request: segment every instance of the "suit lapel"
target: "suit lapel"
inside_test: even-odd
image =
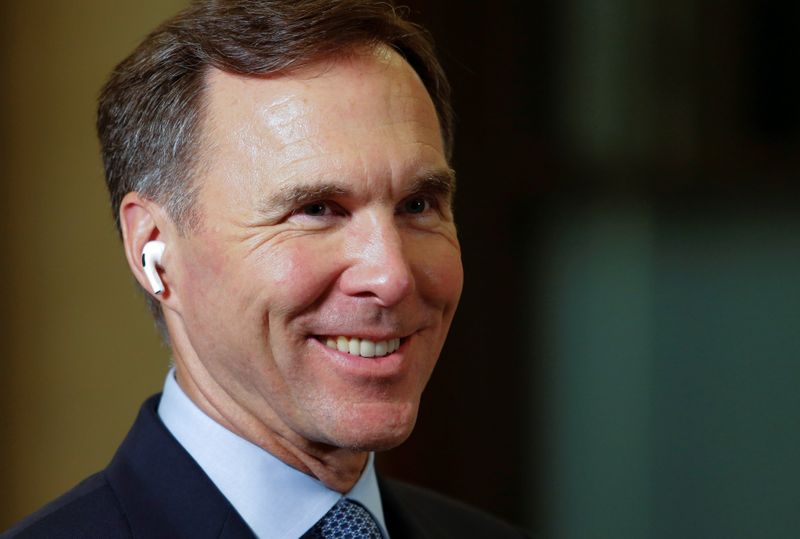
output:
[[[172,436],[157,416],[158,395],[145,402],[134,425],[105,472],[120,502],[130,525],[133,537],[137,539],[177,538],[206,539],[255,539],[254,535],[235,510],[192,458]]]
[[[392,539],[434,539],[440,536],[434,531],[426,528],[413,513],[406,504],[402,503],[391,482],[378,476],[378,480],[387,531]]]
[[[227,518],[217,539],[256,539],[253,533],[236,511],[231,508],[231,512],[229,513]]]

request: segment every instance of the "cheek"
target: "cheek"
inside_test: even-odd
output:
[[[190,251],[186,257],[187,263],[183,265],[180,277],[180,295],[181,303],[191,310],[199,308],[203,310],[209,310],[221,308],[236,295],[235,290],[230,287],[237,285],[229,274],[230,265],[224,252],[209,241],[196,243],[189,246]]]
[[[454,310],[459,300],[463,284],[463,271],[460,250],[447,243],[445,248],[429,250],[421,260],[422,274],[422,283],[429,297],[434,298],[437,304],[441,304],[446,308]]]
[[[313,261],[309,253],[301,248],[289,246],[283,246],[279,249],[271,249],[266,251],[259,257],[258,266],[263,268],[270,276],[270,279],[278,286],[291,286],[293,282],[305,276],[308,272]]]
[[[336,263],[330,249],[323,249],[311,242],[293,242],[292,245],[282,245],[278,248],[270,250],[262,255],[254,272],[260,273],[259,283],[263,293],[272,298],[271,305],[272,314],[288,314],[303,309],[318,300],[330,286],[336,277]]]

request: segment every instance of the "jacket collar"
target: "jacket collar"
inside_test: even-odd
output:
[[[246,539],[255,539],[254,535],[235,510],[192,458],[174,438],[156,415],[160,394],[145,401],[133,426],[106,470],[106,475],[120,502],[126,515],[134,538]]]

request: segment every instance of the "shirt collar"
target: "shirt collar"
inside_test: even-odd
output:
[[[263,449],[238,436],[217,423],[196,406],[177,383],[172,368],[167,375],[158,411],[159,416],[167,428],[200,466],[258,537],[295,539],[309,529],[342,498],[341,494],[331,490],[314,478],[286,464]],[[374,454],[370,452],[367,464],[355,486],[345,496],[362,504],[376,519],[384,536],[388,539],[374,464]]]

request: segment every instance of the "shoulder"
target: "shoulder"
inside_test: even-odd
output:
[[[104,474],[98,473],[86,479],[66,493],[43,507],[8,530],[0,535],[0,539],[68,539],[92,539],[96,538],[111,539],[119,539],[131,537],[128,526],[115,495]]]
[[[491,515],[458,501],[429,490],[397,481],[380,478],[381,492],[387,526],[393,538],[432,537],[460,537],[502,539],[522,539],[527,537],[522,531]]]

